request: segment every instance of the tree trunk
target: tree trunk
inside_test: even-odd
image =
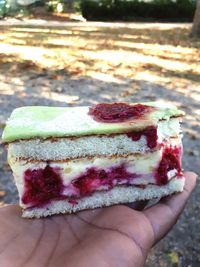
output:
[[[200,0],[197,0],[197,5],[195,13],[194,18],[192,29],[191,34],[192,37],[199,37],[200,39]]]

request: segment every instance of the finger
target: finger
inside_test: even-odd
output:
[[[185,172],[185,186],[183,192],[172,196],[167,197],[161,200],[158,204],[143,211],[143,213],[147,218],[151,224],[154,234],[154,244],[159,241],[162,237],[164,237],[173,226],[176,222],[179,216],[183,210],[186,204],[186,203],[195,187],[197,175],[196,174],[191,172],[187,172],[186,174]]]
[[[0,206],[0,211],[1,217],[9,217],[11,220],[12,216],[13,218],[17,217],[21,217],[21,207],[20,209],[19,205],[6,205],[1,207]]]
[[[127,206],[132,209],[139,211],[145,210],[144,209],[147,205],[149,201],[147,200],[142,200],[144,201],[140,201],[124,204]]]

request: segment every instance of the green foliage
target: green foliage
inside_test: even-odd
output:
[[[40,10],[40,8],[43,9],[43,13],[56,12],[63,12],[68,11],[69,3],[71,3],[72,10],[76,11],[80,11],[80,4],[81,0],[70,0],[72,1],[66,0],[46,0],[48,1],[40,0],[30,0],[30,5],[29,3],[28,5],[29,1],[25,0],[24,3],[28,3],[23,5],[23,0],[18,1],[16,0],[0,0],[0,17],[11,16],[15,17],[20,16],[27,16],[33,14],[35,14],[35,9]]]
[[[57,8],[58,4],[62,1],[56,0],[52,1],[48,1],[47,4],[49,13],[50,12],[56,12],[57,10]]]
[[[191,21],[193,17],[195,9],[195,1],[189,0],[179,0],[175,1],[171,0],[155,0],[151,1],[129,0],[130,1],[122,0],[82,0],[81,5],[82,16],[88,20],[147,20],[170,21]]]
[[[6,1],[2,0],[0,0],[0,18],[4,17],[6,15],[7,9],[6,5]]]
[[[80,8],[81,0],[74,0],[73,3],[73,7],[75,11],[80,12],[81,11]]]
[[[23,1],[11,0],[0,0],[0,18],[3,17],[9,16],[10,17],[17,17],[28,16],[33,13],[34,8],[40,8],[44,6],[45,6],[45,4],[42,0],[38,1],[39,0],[32,1],[31,0],[29,5],[27,0],[23,2],[28,4],[27,5],[23,4],[22,5]]]

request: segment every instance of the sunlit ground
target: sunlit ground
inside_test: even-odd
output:
[[[188,39],[188,27],[182,28],[174,28],[170,29],[163,26],[151,29],[146,28],[120,27],[119,28],[113,27],[81,26],[66,27],[35,27],[31,26],[5,27],[1,27],[0,44],[0,49],[1,55],[0,59],[1,69],[5,66],[12,72],[20,72],[24,65],[25,67],[38,69],[38,73],[42,69],[47,69],[51,71],[62,70],[71,76],[88,76],[96,79],[108,81],[123,82],[124,78],[141,79],[156,82],[172,87],[178,85],[180,91],[188,81],[196,82],[200,82],[200,41]],[[13,67],[12,61],[21,63]],[[30,60],[34,63],[31,67]]]

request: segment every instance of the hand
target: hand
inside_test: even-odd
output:
[[[185,173],[186,179],[186,185],[183,192],[163,199],[154,206],[141,211],[134,210],[124,205],[120,205],[88,211],[83,211],[73,215],[66,215],[54,216],[43,219],[22,219],[19,206],[8,206],[0,209],[0,266],[11,267],[95,267],[139,267],[144,265],[147,255],[152,246],[162,238],[163,238],[176,222],[195,186],[196,175],[192,173]]]

